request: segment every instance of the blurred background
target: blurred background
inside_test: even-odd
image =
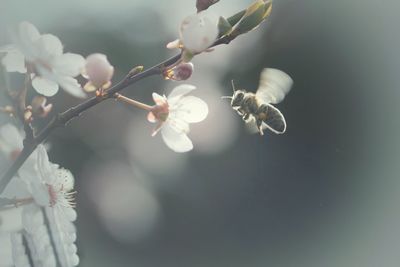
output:
[[[397,1],[347,0],[328,1],[314,0],[275,0],[271,17],[256,30],[237,39],[228,46],[220,46],[214,52],[194,58],[195,73],[187,82],[198,87],[194,94],[208,101],[210,113],[206,120],[192,126],[190,135],[195,147],[191,153],[179,154],[170,151],[163,143],[160,136],[150,137],[153,125],[147,122],[145,112],[111,101],[99,105],[72,122],[66,128],[57,130],[49,139],[51,160],[71,170],[76,177],[78,246],[82,266],[192,267],[217,266],[287,267],[400,266],[400,213],[398,205],[400,198],[400,127],[399,54],[400,40],[397,28],[399,21]],[[31,21],[42,32],[56,34],[64,44],[65,51],[79,53],[85,56],[95,52],[105,53],[116,69],[115,83],[135,65],[151,66],[175,54],[165,48],[166,43],[177,38],[179,23],[187,15],[195,12],[194,1],[119,0],[105,1],[1,0],[0,5],[0,45],[8,44],[7,29],[23,20]],[[220,96],[231,94],[230,80],[234,78],[237,87],[256,91],[259,74],[264,67],[274,67],[287,72],[294,79],[294,86],[284,101],[277,106],[285,116],[288,124],[287,133],[279,136],[269,133],[262,137],[248,134],[241,119]],[[151,92],[167,93],[178,84],[155,77],[140,82],[124,91],[126,95],[151,104]],[[222,0],[211,9],[217,14],[228,16],[248,6],[252,0]],[[62,111],[80,101],[61,92],[51,100],[56,106],[56,111]],[[11,80],[15,83],[21,77],[12,75]]]

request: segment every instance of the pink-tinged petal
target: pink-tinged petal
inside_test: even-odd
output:
[[[48,97],[55,95],[58,91],[59,87],[57,83],[51,80],[49,80],[40,76],[35,76],[32,81],[32,85],[33,87],[38,93]]]
[[[155,116],[154,116],[153,112],[149,112],[147,116],[147,120],[152,123],[155,123],[157,121]]]
[[[172,49],[180,48],[181,44],[179,39],[176,39],[176,40],[170,42],[165,46],[167,47],[165,48]]]
[[[193,149],[193,145],[191,141],[187,136],[186,134],[177,132],[175,129],[168,124],[166,124],[162,127],[161,132],[161,134],[164,141],[167,146],[171,149],[176,152],[181,153],[189,151]]]
[[[57,36],[50,34],[45,34],[40,37],[40,39],[35,42],[35,44],[39,49],[39,55],[36,55],[42,60],[50,57],[59,56],[63,54],[63,47],[61,42]]]
[[[109,62],[106,55],[97,53],[87,56],[83,71],[86,77],[95,87],[100,88],[105,88],[109,84],[111,84],[111,80],[113,76],[114,72],[114,68]]]
[[[71,77],[65,76],[62,76],[58,77],[57,81],[62,88],[67,92],[72,95],[79,98],[83,98],[87,96],[86,95],[80,85],[76,79]]]
[[[192,91],[196,89],[196,87],[192,85],[188,84],[183,84],[174,88],[168,96],[168,102],[170,102],[173,98],[180,97],[186,95]]]
[[[163,126],[164,122],[160,121],[159,121],[155,128],[153,130],[151,136],[153,137],[160,131]]]
[[[25,58],[23,54],[18,50],[14,49],[16,50],[10,50],[2,59],[2,63],[5,67],[8,72],[13,72],[26,73]]]
[[[177,104],[178,108],[170,112],[174,112],[174,116],[179,118],[187,122],[192,123],[200,122],[206,118],[208,114],[208,106],[204,101],[197,97],[193,96],[188,96],[181,98]]]
[[[156,104],[157,105],[163,105],[167,102],[166,101],[165,97],[162,96],[158,94],[153,92],[152,96],[153,100]]]
[[[52,64],[53,70],[59,74],[62,75],[75,77],[79,75],[84,67],[85,63],[85,61],[84,57],[78,54],[69,53],[65,53],[55,58]]]
[[[97,90],[99,88],[96,88],[90,81],[86,83],[83,88],[85,91],[86,92],[93,92]]]

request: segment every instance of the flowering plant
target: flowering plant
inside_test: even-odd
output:
[[[76,266],[79,262],[76,244],[76,230],[73,223],[77,217],[74,200],[74,177],[70,171],[50,162],[46,146],[42,144],[54,130],[65,125],[77,116],[108,99],[113,99],[147,111],[147,120],[156,125],[151,135],[155,136],[159,131],[166,146],[175,152],[181,153],[191,151],[196,145],[188,136],[191,123],[203,123],[209,112],[209,108],[205,101],[190,94],[197,88],[193,85],[183,84],[176,86],[168,96],[152,92],[154,105],[148,105],[132,98],[122,95],[121,91],[142,79],[158,75],[169,81],[186,81],[194,71],[193,58],[223,44],[228,44],[239,36],[255,28],[269,16],[271,9],[271,2],[267,0],[258,0],[247,8],[227,18],[212,15],[208,8],[219,1],[203,1],[197,0],[196,7],[198,12],[183,19],[179,28],[178,39],[167,44],[168,48],[181,50],[178,54],[150,68],[145,69],[141,66],[134,67],[120,82],[112,84],[115,68],[104,54],[94,53],[86,57],[73,53],[64,53],[64,48],[59,38],[51,34],[41,34],[33,24],[25,21],[20,23],[18,29],[11,34],[11,44],[1,47],[0,52],[1,63],[8,72],[17,72],[24,75],[25,79],[24,87],[20,90],[5,88],[4,93],[8,96],[9,102],[1,111],[19,120],[18,126],[7,124],[0,126],[0,150],[4,155],[9,165],[0,178],[0,209],[20,209],[21,223],[10,237],[15,265],[54,266]],[[58,114],[52,114],[53,106],[48,97],[56,96],[60,88],[76,98],[85,98],[78,105]],[[41,128],[46,117],[51,119]]]

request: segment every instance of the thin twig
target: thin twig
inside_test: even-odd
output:
[[[128,104],[131,105],[135,106],[141,109],[148,110],[146,111],[150,111],[152,110],[152,106],[145,104],[130,98],[124,96],[118,93],[115,93],[114,96],[117,101],[123,102]]]

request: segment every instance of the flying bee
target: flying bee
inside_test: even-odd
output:
[[[231,99],[231,105],[249,126],[256,127],[258,132],[263,135],[266,128],[277,134],[283,134],[286,130],[286,122],[284,117],[280,111],[271,104],[276,104],[282,101],[293,85],[293,80],[284,72],[276,69],[266,68],[261,71],[259,86],[256,93],[248,92],[245,90],[236,90],[232,80],[233,96],[224,96],[223,98]]]

